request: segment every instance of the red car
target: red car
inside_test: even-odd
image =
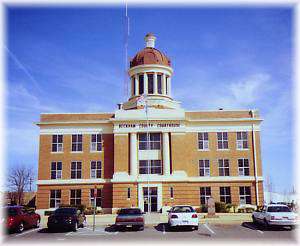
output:
[[[27,211],[24,207],[20,206],[7,206],[6,208],[5,206],[6,218],[6,229],[10,232],[16,231],[20,233],[24,231],[24,229],[32,228],[35,227],[39,227],[41,218],[39,214],[38,214],[33,211]]]

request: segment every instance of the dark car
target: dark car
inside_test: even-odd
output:
[[[124,208],[119,210],[116,220],[115,225],[118,230],[124,229],[127,227],[131,227],[138,230],[144,230],[144,218],[143,213],[140,208]]]
[[[24,229],[32,228],[35,227],[39,227],[41,218],[39,214],[35,213],[34,210],[29,210],[25,208],[22,206],[6,206],[8,207],[4,207],[4,213],[6,221],[6,228],[8,232],[12,232],[16,231],[20,233],[24,231]]]
[[[80,227],[84,227],[84,225],[86,218],[84,214],[79,210],[77,208],[71,207],[66,207],[62,208],[59,208],[54,211],[54,214],[49,216],[47,225],[49,230],[62,229],[66,229],[76,231]]]

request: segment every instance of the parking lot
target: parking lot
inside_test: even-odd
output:
[[[241,224],[210,224],[208,223],[200,224],[197,231],[188,230],[188,228],[169,231],[166,223],[161,223],[157,225],[147,225],[143,231],[134,231],[129,228],[123,231],[117,231],[114,226],[97,226],[94,232],[92,226],[88,225],[83,228],[79,228],[77,232],[64,231],[54,232],[50,232],[45,228],[39,228],[27,230],[20,234],[9,234],[4,237],[4,242],[7,243],[25,243],[24,242],[40,244],[42,242],[75,242],[91,240],[100,240],[108,243],[113,240],[113,242],[120,241],[142,241],[145,243],[152,243],[153,240],[162,241],[166,240],[169,241],[202,241],[206,240],[211,241],[225,240],[244,241],[250,241],[255,240],[255,242],[264,241],[270,241],[278,243],[297,243],[296,239],[296,235],[299,231],[298,227],[292,231],[287,228],[270,228],[266,230],[256,226],[251,222],[245,222]]]

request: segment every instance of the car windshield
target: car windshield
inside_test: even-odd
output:
[[[119,215],[139,215],[141,214],[141,210],[139,209],[122,209],[119,211]]]
[[[65,214],[72,215],[77,213],[77,209],[75,208],[58,208],[60,209],[56,209],[54,212],[54,215],[63,215]]]
[[[7,214],[10,216],[14,216],[18,214],[18,209],[16,208],[7,208]]]
[[[195,211],[192,207],[188,206],[175,206],[177,207],[172,207],[174,208],[170,211],[173,213],[188,213],[195,212]]]
[[[270,212],[291,212],[291,211],[288,207],[284,206],[270,206],[272,207],[268,207],[267,211]]]

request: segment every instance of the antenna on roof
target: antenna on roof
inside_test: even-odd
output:
[[[127,73],[128,65],[128,47],[129,29],[129,21],[128,10],[127,1],[125,1],[125,41],[124,39],[125,43],[124,45],[125,51],[125,61],[124,82],[124,100],[126,100],[128,96],[128,77]]]

